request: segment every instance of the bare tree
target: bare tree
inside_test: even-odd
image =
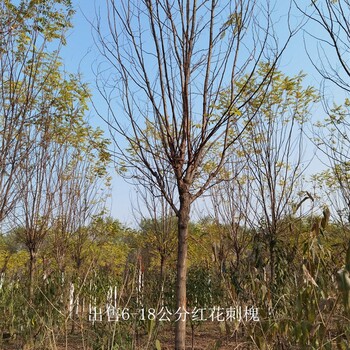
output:
[[[140,228],[145,235],[145,239],[150,238],[151,242],[150,247],[155,253],[157,258],[159,258],[159,264],[160,268],[159,273],[159,280],[161,284],[160,298],[162,298],[166,273],[166,265],[169,259],[176,248],[174,232],[174,215],[173,211],[163,196],[154,192],[155,191],[150,192],[146,189],[139,186],[137,193],[141,201],[138,211],[141,217],[140,224]],[[146,214],[144,206],[146,207],[147,212]]]
[[[190,218],[191,204],[216,182],[217,176],[225,162],[228,149],[239,138],[242,129],[236,135],[231,134],[232,127],[240,117],[245,105],[258,96],[263,97],[263,89],[269,84],[262,84],[269,81],[285,44],[279,50],[277,40],[273,35],[273,26],[269,5],[254,1],[237,0],[228,2],[215,0],[207,1],[127,1],[107,0],[107,28],[103,28],[103,20],[99,17],[96,29],[98,45],[101,53],[107,60],[107,66],[102,63],[98,72],[98,86],[108,105],[108,116],[101,116],[107,121],[116,146],[115,156],[121,171],[149,188],[155,187],[167,201],[178,218],[178,245],[176,293],[178,311],[182,313],[182,320],[176,323],[175,338],[175,349],[185,349],[186,273],[188,225]],[[269,62],[271,68],[261,79],[255,90],[246,92],[246,87],[261,60]],[[230,104],[218,114],[217,105],[224,89],[230,93]],[[246,83],[240,86],[235,83],[239,79],[245,79]],[[290,40],[291,32],[286,41]]]
[[[17,205],[15,213],[16,218],[15,221],[21,229],[18,234],[27,249],[29,253],[29,278],[28,282],[29,288],[29,300],[32,301],[34,289],[35,270],[38,250],[52,223],[52,214],[54,199],[54,194],[57,189],[57,177],[54,170],[57,151],[50,142],[47,128],[44,127],[42,131],[35,130],[31,132],[27,131],[28,142],[33,142],[32,136],[36,143],[30,156],[23,160],[21,166],[21,172],[17,179],[18,187],[23,188],[22,195]]]
[[[267,244],[269,255],[269,283],[271,295],[270,302],[273,303],[276,280],[276,267],[278,263],[276,259],[276,251],[281,236],[290,230],[290,222],[283,220],[289,215],[293,215],[293,204],[298,202],[298,193],[301,189],[300,184],[304,172],[311,160],[304,161],[305,146],[304,129],[306,124],[309,120],[312,103],[318,101],[318,96],[312,87],[303,88],[302,83],[304,76],[300,74],[293,77],[289,77],[276,70],[273,74],[272,80],[267,90],[263,104],[257,106],[254,100],[247,106],[244,115],[248,117],[252,113],[255,117],[246,129],[240,140],[240,146],[239,150],[243,155],[243,163],[249,168],[249,176],[253,179],[249,183],[250,198],[252,202],[248,207],[250,216],[250,222],[256,227],[260,227],[262,237]],[[263,74],[268,67],[262,66],[258,74]],[[312,159],[312,154],[308,156]]]
[[[346,226],[350,221],[350,186],[348,174],[350,158],[350,146],[349,139],[350,125],[349,121],[350,109],[350,102],[348,96],[350,89],[350,67],[348,57],[350,46],[350,28],[349,24],[350,4],[348,0],[327,0],[320,2],[314,0],[306,10],[299,5],[299,9],[317,29],[317,33],[313,32],[311,27],[307,33],[317,45],[317,51],[307,50],[311,62],[323,79],[323,106],[327,116],[323,121],[317,123],[314,129],[313,140],[320,150],[328,159],[327,165],[331,168],[318,177],[318,181],[323,181],[328,184],[328,199],[331,203],[341,222]]]
[[[318,147],[322,154],[326,156],[327,168],[313,177],[315,187],[317,188],[319,197],[325,202],[327,202],[332,209],[333,218],[339,222],[345,230],[343,232],[347,234],[350,222],[350,181],[349,172],[350,146],[348,136],[350,129],[349,119],[350,111],[347,101],[342,105],[335,105],[330,109],[327,108],[328,117],[321,122],[318,122],[314,128],[313,140]]]
[[[54,199],[53,222],[51,229],[52,245],[54,257],[60,272],[64,276],[62,296],[68,301],[69,290],[72,304],[67,305],[67,318],[72,318],[72,332],[74,332],[81,290],[89,271],[83,271],[84,263],[87,258],[87,248],[95,242],[102,239],[101,234],[92,228],[94,220],[103,216],[106,204],[105,203],[107,193],[106,188],[107,175],[96,170],[107,167],[108,158],[104,162],[94,150],[84,148],[90,143],[89,139],[80,142],[79,148],[71,147],[70,143],[61,145],[61,151],[55,163],[55,169],[58,173],[58,182]],[[95,143],[99,140],[92,130],[88,138],[93,137]],[[76,137],[74,132],[72,138]],[[73,265],[73,270],[69,269]]]
[[[222,278],[226,283],[227,289],[233,302],[237,302],[237,297],[239,297],[239,283],[240,278],[245,279],[245,274],[241,274],[242,269],[247,268],[244,262],[244,258],[252,242],[252,233],[255,221],[254,217],[257,210],[257,204],[254,200],[255,194],[253,189],[254,185],[254,179],[246,162],[238,152],[233,151],[229,156],[224,168],[223,176],[227,175],[227,181],[223,181],[211,189],[210,194],[210,199],[212,204],[215,222],[220,231],[219,241],[213,243],[214,258],[219,268],[219,272]],[[231,279],[227,279],[225,273],[229,269],[231,273]],[[232,288],[232,280],[236,282],[234,290]]]
[[[325,80],[333,83],[347,92],[350,92],[350,85],[348,79],[350,76],[350,68],[347,56],[350,49],[350,29],[348,21],[350,4],[350,0],[326,0],[321,2],[317,1],[312,1],[307,9],[303,8],[295,1],[299,10],[304,14],[309,21],[313,23],[318,30],[317,34],[312,32],[310,28],[307,32],[317,44],[317,56],[310,50],[308,53],[310,59],[315,68]]]

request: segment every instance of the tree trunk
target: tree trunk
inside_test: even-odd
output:
[[[270,287],[270,301],[271,305],[269,306],[273,307],[274,305],[273,301],[274,299],[274,291],[275,293],[274,284],[274,273],[275,275],[274,266],[275,263],[274,258],[274,245],[273,240],[271,240],[269,245],[270,255],[270,283],[269,281]]]
[[[36,249],[34,248],[30,248],[29,251],[30,258],[29,261],[29,284],[28,289],[29,297],[29,301],[32,302],[34,294],[34,287],[35,277],[36,257]]]
[[[80,256],[80,251],[76,257],[76,266],[75,275],[72,280],[68,285],[70,286],[69,291],[69,295],[70,295],[71,285],[73,285],[73,307],[72,311],[70,310],[69,306],[68,304],[68,307],[68,312],[72,312],[71,319],[72,321],[71,334],[74,334],[75,330],[75,326],[77,321],[77,299],[78,297],[76,289],[74,287],[74,281],[77,281],[79,287],[80,285],[80,270],[82,263],[82,259]],[[68,303],[69,305],[69,302],[70,297],[68,299]]]
[[[177,267],[176,294],[177,319],[181,314],[181,318],[176,322],[175,333],[175,350],[185,350],[186,330],[186,292],[187,270],[187,242],[190,208],[190,197],[188,192],[184,195],[180,195],[180,207],[178,215],[178,244]]]
[[[160,281],[162,284],[165,277],[165,259],[166,261],[164,254],[162,253],[160,257]]]
[[[269,251],[270,257],[270,282],[269,280],[270,288],[270,301],[271,307],[274,307],[276,289],[275,276],[276,272],[275,271],[275,261],[276,255],[275,248],[277,239],[276,236],[276,230],[274,227],[272,231],[270,234]]]
[[[165,276],[165,261],[166,259],[162,252],[160,260],[160,285],[161,283],[160,299],[161,307],[165,306],[164,305],[164,294]]]

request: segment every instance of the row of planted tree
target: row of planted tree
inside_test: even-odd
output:
[[[166,348],[169,343],[168,335],[180,314],[176,309],[175,296],[176,260],[176,219],[172,217],[142,220],[139,231],[128,229],[111,219],[98,218],[87,227],[83,227],[66,238],[65,249],[58,255],[62,243],[55,239],[55,230],[51,228],[37,256],[35,273],[30,281],[29,254],[17,229],[1,241],[1,314],[2,346],[32,347],[36,349],[78,348],[95,349],[141,349]],[[265,223],[253,228],[206,218],[190,225],[188,288],[188,331],[192,336],[193,347],[200,338],[196,334],[208,328],[216,335],[208,340],[208,349],[219,348],[228,344],[262,349],[321,348],[346,348],[350,338],[349,321],[349,280],[350,248],[346,254],[348,228],[334,223],[328,223],[326,215],[320,221],[317,216],[296,217],[288,215],[279,221],[272,254]],[[26,291],[29,287],[33,290],[30,299]],[[247,318],[247,309],[256,311]]]
[[[86,118],[88,103],[92,97],[79,75],[67,74],[59,54],[74,14],[70,0],[0,1],[0,213],[1,235],[0,268],[1,346],[32,349],[84,348],[109,349],[162,348],[168,345],[167,335],[175,329],[175,349],[186,349],[186,323],[195,348],[200,329],[218,329],[218,337],[208,347],[240,346],[263,349],[318,348],[346,348],[349,341],[349,275],[350,271],[349,228],[349,99],[327,105],[324,92],[325,117],[316,122],[311,118],[313,105],[321,101],[318,91],[303,82],[305,75],[288,76],[277,68],[282,54],[302,24],[293,29],[289,22],[284,43],[274,31],[271,8],[254,1],[209,1],[192,2],[107,0],[106,22],[99,16],[93,27],[102,62],[97,69],[97,87],[107,103],[106,110],[95,104],[95,110],[110,128],[113,149],[101,130],[91,127]],[[108,172],[112,155],[118,172],[136,184],[140,201],[138,229],[126,228],[106,216],[110,180]],[[324,9],[314,2],[312,15],[297,9],[307,18],[315,19],[332,39],[342,66],[348,75],[347,63],[341,54],[345,40],[337,42],[332,26],[347,20],[341,1],[329,1]],[[315,164],[311,144],[326,165],[325,170],[311,177],[308,165]],[[328,73],[324,64],[320,73],[348,92],[346,82],[332,70]],[[194,203],[202,198],[204,203],[195,210]],[[337,32],[347,31],[349,27],[342,25]],[[180,322],[187,315],[189,322]]]

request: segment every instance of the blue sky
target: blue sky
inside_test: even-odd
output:
[[[82,73],[83,81],[89,83],[95,105],[98,106],[100,113],[104,114],[105,105],[98,92],[95,87],[95,77],[93,70],[99,60],[98,53],[93,41],[91,25],[88,21],[95,21],[95,13],[100,10],[102,19],[104,14],[105,1],[85,0],[73,0],[73,4],[77,11],[74,18],[74,28],[69,32],[67,46],[63,48],[61,55],[64,61],[66,70],[73,73],[79,71]],[[320,83],[320,78],[314,67],[310,62],[305,51],[304,44],[305,30],[302,30],[293,38],[283,57],[280,66],[280,70],[289,75],[294,75],[302,71],[308,74],[304,84],[312,85],[318,88]],[[135,188],[116,175],[112,169],[113,181],[111,204],[111,215],[126,224],[132,224],[135,220],[132,213],[132,203],[135,199]],[[275,13],[276,17],[280,16],[279,20],[276,24],[276,31],[282,42],[285,37],[287,32],[286,23],[286,15],[288,11],[288,3],[280,1],[276,3]],[[106,129],[106,127],[101,119],[96,115],[95,111],[91,109],[89,118],[92,125]],[[293,11],[292,23],[295,24],[301,20],[301,16],[297,11]],[[308,23],[305,28],[311,32],[317,31],[317,27],[312,23]],[[315,108],[315,118],[322,117],[323,113],[320,108]],[[310,48],[312,53],[315,53],[315,60],[317,57],[315,47]],[[315,164],[312,169],[320,169],[320,165]],[[312,40],[306,40],[307,46]],[[311,157],[312,151],[311,147],[311,152],[306,158]]]
[[[95,76],[93,72],[98,61],[98,52],[94,44],[91,25],[88,21],[95,21],[95,8],[97,11],[99,5],[102,11],[106,1],[96,1],[96,6],[94,0],[73,0],[73,5],[76,9],[76,13],[73,20],[74,28],[69,31],[66,46],[62,48],[61,55],[67,72],[74,73],[79,71],[82,75],[82,80],[89,84],[93,97],[94,104],[99,107],[99,112],[103,115],[105,108],[105,104],[95,87]],[[130,225],[135,221],[132,212],[131,206],[132,202],[131,197],[135,190],[133,186],[129,185],[121,178],[116,175],[111,168],[111,175],[113,176],[112,187],[112,196],[111,201],[108,205],[111,211],[111,216],[118,219],[122,222]],[[106,131],[106,137],[108,137],[108,132],[105,124],[91,107],[89,114],[89,121],[93,126],[98,127]]]

